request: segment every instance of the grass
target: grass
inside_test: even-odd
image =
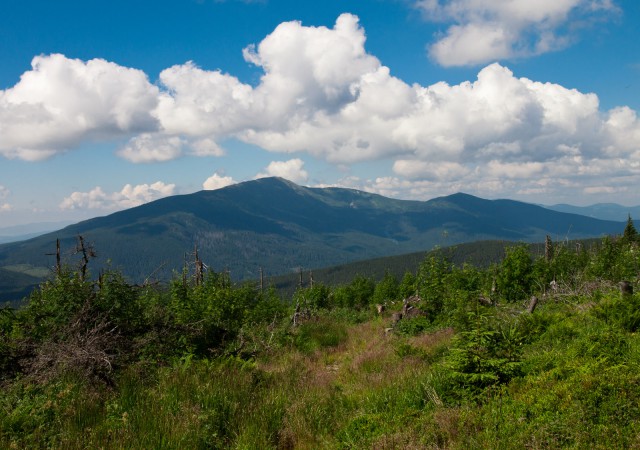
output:
[[[449,326],[415,335],[385,333],[391,318],[359,315],[324,313],[293,330],[288,340],[250,361],[228,356],[201,360],[185,357],[155,368],[136,363],[118,377],[116,389],[96,388],[70,376],[37,385],[26,379],[14,381],[0,395],[0,448],[140,448],[325,449],[352,448],[401,449],[639,448],[640,438],[640,337],[619,316],[620,301],[613,292],[583,302],[542,300],[534,315],[523,314],[519,307],[494,308],[489,323],[493,330],[517,329],[521,375],[482,390],[478,396],[452,395],[452,368],[458,334]]]

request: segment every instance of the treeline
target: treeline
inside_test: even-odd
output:
[[[268,283],[274,286],[285,297],[291,297],[300,286],[308,286],[312,279],[330,287],[334,287],[350,283],[357,276],[364,276],[377,282],[389,273],[400,281],[406,272],[415,272],[422,262],[433,254],[445,259],[452,265],[460,267],[466,264],[483,270],[501,262],[505,255],[506,249],[515,245],[513,241],[477,241],[439,248],[432,250],[365,260],[326,268],[314,269],[309,269],[301,267],[296,272],[272,277],[268,277]],[[562,245],[566,248],[579,249],[595,253],[602,243],[601,239],[592,238],[583,240],[563,241]],[[532,243],[527,246],[532,259],[536,259],[544,254],[545,243]]]
[[[640,399],[634,374],[639,363],[630,348],[638,343],[633,336],[640,326],[640,297],[632,292],[640,272],[640,240],[631,219],[621,236],[605,238],[596,246],[547,242],[534,257],[528,244],[508,246],[501,261],[484,267],[453,263],[444,252],[429,253],[416,270],[398,276],[388,271],[379,281],[360,274],[344,285],[332,286],[315,281],[286,298],[265,283],[233,283],[228,274],[209,271],[199,257],[167,286],[128,283],[118,271],[105,271],[93,280],[86,271],[88,258],[82,260],[80,269],[62,266],[30,296],[23,309],[0,309],[0,410],[0,446],[33,447],[140,446],[222,448],[325,446],[314,440],[322,435],[329,447],[371,447],[386,433],[396,433],[402,425],[389,418],[400,415],[432,420],[441,410],[454,411],[468,436],[425,434],[410,439],[433,439],[429,445],[472,445],[473,428],[495,420],[482,408],[495,407],[498,396],[526,420],[538,420],[516,400],[521,391],[507,392],[513,381],[542,383],[550,370],[558,380],[575,381],[580,369],[598,386],[605,382],[594,371],[613,376],[608,366],[618,367],[615,380],[596,397],[583,400],[608,406],[606,395],[613,395],[626,415],[614,419],[620,432],[613,444],[629,446],[640,429],[640,411],[625,408]],[[346,344],[355,324],[371,323],[391,332],[397,341],[381,341],[380,360],[373,368],[352,361],[356,373],[387,373],[391,381],[401,376],[394,364],[416,371],[392,392],[371,386],[367,397],[324,386],[308,398],[303,384],[311,382],[300,355],[318,365],[313,353]],[[586,435],[573,438],[568,424],[539,447],[589,444],[603,429],[594,426],[612,418],[614,412],[593,410],[590,416],[579,416]],[[301,421],[299,398],[318,404],[317,424]],[[414,314],[392,324],[389,314],[407,309],[402,300],[414,296]],[[507,437],[497,426],[485,436],[488,447]],[[542,313],[523,314],[534,295],[541,301]],[[444,343],[416,345],[414,336],[436,336]],[[183,431],[172,428],[178,412],[190,415]],[[367,402],[379,395],[386,398],[386,406],[373,406]],[[561,366],[579,354],[582,368]],[[374,305],[385,305],[388,311],[381,320]],[[524,443],[536,432],[519,430]],[[326,352],[327,367],[335,367],[336,361]],[[170,395],[189,385],[191,390],[176,397]],[[130,425],[134,412],[139,422],[133,430]],[[621,281],[626,290],[622,296],[617,291]],[[574,395],[587,395],[576,385]],[[167,394],[154,390],[161,385]]]

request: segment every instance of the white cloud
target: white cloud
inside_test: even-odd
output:
[[[142,71],[125,67],[100,59],[95,59],[85,62],[58,54],[33,57],[31,70],[23,74],[19,82],[11,88],[0,92],[0,154],[8,158],[16,158],[32,161],[41,160],[74,147],[87,140],[96,140],[143,131],[157,129],[158,123],[150,114],[158,103],[158,88],[150,83]]]
[[[142,184],[133,186],[130,184],[125,185],[121,191],[110,193],[105,193],[102,188],[98,186],[88,192],[74,192],[63,200],[59,206],[62,210],[85,209],[95,209],[112,210],[130,208],[161,198],[168,196],[173,195],[175,188],[175,184],[166,184],[159,181],[152,184]]]
[[[470,169],[461,164],[454,162],[437,162],[406,160],[396,160],[393,166],[393,171],[397,174],[409,179],[436,180],[451,180],[458,179],[470,173]]]
[[[511,56],[510,42],[513,38],[508,32],[496,24],[472,24],[461,26],[451,26],[446,36],[430,47],[429,52],[430,56],[440,64],[446,66],[457,66],[483,64],[489,61],[505,59]]]
[[[287,161],[273,161],[266,167],[264,172],[257,174],[255,178],[274,177],[280,177],[296,183],[305,183],[308,179],[308,172],[303,168],[304,162],[300,159],[295,158]]]
[[[494,160],[489,162],[486,166],[486,171],[491,177],[500,178],[513,178],[530,179],[533,177],[539,176],[545,169],[545,164],[538,162],[506,163]]]
[[[203,190],[214,190],[229,186],[237,183],[232,177],[226,176],[222,176],[215,172],[213,175],[205,180],[203,184]]]
[[[171,137],[162,135],[146,133],[133,138],[129,141],[126,146],[117,151],[119,156],[131,162],[136,163],[162,162],[172,160],[180,157],[183,153],[182,149],[185,144],[184,140],[176,136]]]
[[[0,185],[0,199],[4,199],[8,197],[10,193],[9,189],[2,185]]]
[[[190,143],[191,152],[190,150],[189,154],[196,156],[213,156],[220,157],[225,155],[226,153],[213,139],[209,138],[204,138]]]
[[[615,188],[610,186],[591,186],[593,187],[588,187],[584,188],[584,192],[588,194],[599,194],[603,193],[606,194],[613,194],[619,191]]]
[[[417,0],[414,5],[424,13],[426,20],[451,24],[442,37],[428,48],[430,56],[443,66],[457,66],[481,64],[512,57],[523,57],[540,54],[564,48],[576,39],[566,25],[570,22],[585,22],[589,20],[607,18],[619,12],[618,7],[610,0],[516,0],[494,1],[464,0]]]
[[[163,131],[170,134],[186,134],[192,136],[205,136],[215,138],[232,134],[250,125],[252,117],[253,98],[251,86],[240,83],[237,78],[217,71],[205,71],[189,62],[183,65],[177,65],[162,71],[160,75],[160,81],[167,90],[161,93],[158,106],[153,114],[160,121]]]
[[[611,186],[631,192],[640,170],[640,122],[637,112],[625,106],[602,112],[597,95],[516,76],[505,66],[495,63],[480,69],[476,78],[453,86],[442,81],[428,86],[406,84],[365,50],[365,32],[354,15],[342,14],[332,28],[306,26],[298,22],[283,23],[257,45],[245,48],[244,58],[264,71],[257,86],[246,85],[230,74],[202,69],[190,62],[168,68],[160,74],[159,86],[150,85],[144,73],[100,60],[84,62],[57,55],[34,58],[34,70],[27,72],[16,86],[0,93],[0,155],[31,160],[43,159],[88,139],[129,136],[131,140],[117,152],[119,156],[136,163],[167,161],[187,155],[220,156],[225,154],[219,143],[232,137],[280,154],[308,153],[341,169],[360,162],[385,161],[394,176],[362,181],[359,186],[409,197],[460,190],[486,194],[502,191],[526,193],[581,192],[583,186]],[[469,37],[465,30],[492,26],[494,31],[473,39],[469,55],[457,54],[462,59],[502,51],[512,54],[522,36],[534,37],[535,45],[540,48],[544,30],[548,45],[558,42],[557,27],[579,13],[604,14],[616,9],[612,2],[579,0],[481,2],[477,0],[425,1],[419,3],[432,20],[444,20],[460,28],[460,39]],[[259,176],[280,176],[303,183],[310,178],[300,158],[272,162]],[[539,182],[557,179],[569,185]],[[225,177],[210,180],[212,187]]]
[[[8,203],[4,203],[0,204],[0,213],[13,211],[14,208],[13,205],[12,205]]]

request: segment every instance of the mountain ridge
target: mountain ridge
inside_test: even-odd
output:
[[[566,204],[559,204],[544,206],[544,207],[555,211],[571,213],[606,220],[622,221],[627,219],[629,215],[633,218],[640,219],[640,205],[634,206],[625,206],[614,203],[596,203],[596,204],[585,206],[577,206]]]
[[[197,245],[200,258],[216,271],[229,270],[235,279],[256,278],[261,268],[273,275],[289,272],[301,266],[311,269],[378,257],[397,255],[465,242],[492,239],[529,242],[542,241],[548,233],[553,239],[594,237],[621,232],[624,228],[622,222],[604,221],[573,214],[556,212],[539,206],[512,200],[487,200],[461,193],[425,201],[391,199],[380,195],[351,189],[303,187],[281,178],[263,178],[218,189],[168,197],[102,217],[96,217],[26,241],[0,245],[0,267],[23,264],[50,268],[56,261],[45,254],[54,252],[56,239],[60,239],[67,260],[71,261],[77,235],[81,235],[96,247],[99,257],[91,264],[94,271],[114,266],[136,281],[145,280],[151,275],[167,278],[182,270],[184,263],[193,259],[188,255]]]

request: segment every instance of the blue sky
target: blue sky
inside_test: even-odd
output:
[[[4,0],[0,26],[0,227],[51,220],[76,220],[105,214],[165,196],[216,188],[262,176],[278,175],[308,186],[347,186],[398,198],[426,199],[461,191],[487,198],[512,198],[531,202],[585,205],[600,202],[639,205],[640,159],[640,5],[634,0],[506,0],[489,2],[477,0],[242,1],[198,0],[104,2]]]

